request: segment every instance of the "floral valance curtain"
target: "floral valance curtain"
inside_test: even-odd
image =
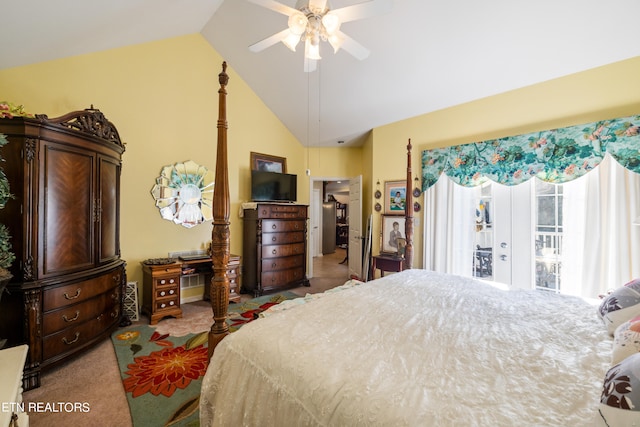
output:
[[[434,185],[443,172],[456,183],[465,186],[477,186],[488,179],[506,185],[515,185],[526,181],[535,176],[544,181],[558,183],[570,181],[585,174],[597,166],[608,153],[624,167],[636,173],[640,173],[640,115],[627,117],[544,131],[450,147],[422,151],[422,187],[424,191]]]

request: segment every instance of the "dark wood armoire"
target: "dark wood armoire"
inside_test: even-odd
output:
[[[0,300],[0,338],[6,338],[8,347],[25,343],[30,346],[24,374],[24,388],[29,389],[39,387],[41,371],[90,347],[110,335],[123,319],[122,303],[126,280],[125,263],[121,258],[119,232],[121,157],[125,149],[116,129],[99,110],[91,108],[51,119],[44,115],[0,119],[0,133],[5,134],[9,142],[0,151],[6,161],[2,165],[9,180],[11,192],[14,196],[0,212],[0,221],[9,227],[12,247],[16,255],[11,271],[14,277]]]

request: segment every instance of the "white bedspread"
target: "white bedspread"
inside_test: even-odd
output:
[[[216,349],[203,383],[200,409],[202,426],[569,426],[590,426],[595,420],[604,377],[611,357],[611,341],[597,316],[595,307],[579,299],[538,291],[504,291],[470,279],[420,270],[409,270],[332,294],[252,322],[224,339]]]

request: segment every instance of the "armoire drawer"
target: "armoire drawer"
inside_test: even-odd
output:
[[[268,220],[262,220],[262,233],[278,233],[287,232],[304,231],[306,221],[302,220],[275,220],[272,219]]]
[[[116,271],[105,274],[100,277],[75,283],[68,285],[55,288],[48,288],[43,291],[43,312],[53,310],[84,301],[118,286],[120,282],[121,278],[119,271]]]
[[[96,337],[107,329],[111,325],[118,321],[120,317],[120,307],[115,305],[109,312],[105,313],[82,324],[68,328],[51,335],[45,336],[43,342],[43,357],[47,359],[73,351]]]
[[[301,242],[302,243],[298,243],[287,245],[266,245],[262,246],[262,258],[270,258],[285,257],[295,255],[304,254],[305,250],[305,243]]]
[[[89,300],[53,311],[48,312],[43,315],[43,335],[49,335],[69,327],[81,324],[91,319],[97,318],[100,314],[107,311],[111,312],[112,308],[118,306],[120,302],[120,296],[119,287],[111,291],[98,296]]]
[[[293,256],[276,258],[262,259],[262,272],[282,270],[293,268],[297,268],[304,267],[305,260],[303,255]]]

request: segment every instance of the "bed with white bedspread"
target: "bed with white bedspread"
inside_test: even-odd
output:
[[[604,376],[610,366],[612,340],[595,313],[597,307],[580,299],[541,291],[504,290],[472,279],[413,269],[331,293],[302,304],[292,304],[267,317],[248,324],[218,343],[203,383],[200,406],[201,426],[587,426],[596,423]]]

